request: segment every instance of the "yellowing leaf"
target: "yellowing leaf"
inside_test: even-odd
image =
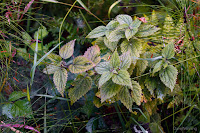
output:
[[[92,46],[89,48],[87,50],[84,54],[83,56],[87,58],[94,63],[94,66],[98,64],[100,61],[101,60],[100,55],[100,50],[98,46],[99,45],[96,45]]]
[[[93,102],[96,107],[99,108],[104,105],[101,103],[101,99],[95,96],[93,99]]]
[[[59,51],[59,55],[64,59],[66,59],[72,56],[72,55],[74,51],[74,47],[76,39],[74,40],[73,40],[69,42],[63,46],[61,48]]]
[[[47,67],[43,69],[43,73],[48,74],[53,74],[54,73],[62,67],[57,66],[53,64],[49,64],[51,65],[45,66]]]
[[[46,57],[49,59],[53,62],[56,63],[60,62],[62,59],[59,55],[52,53],[51,53]]]
[[[132,85],[129,73],[127,72],[129,71],[124,70],[120,70],[119,69],[118,74],[114,74],[112,78],[112,81],[117,84],[121,85],[125,85],[131,87],[132,87]]]
[[[138,76],[142,74],[146,69],[148,65],[148,61],[146,60],[137,60],[136,65],[136,76]],[[145,56],[143,54],[139,57],[141,58],[145,58]]]
[[[105,84],[104,83],[100,89],[101,103],[102,103],[108,99],[116,95],[120,90],[121,86],[112,82],[112,80],[107,81]]]
[[[137,82],[132,80],[132,86],[131,91],[132,89],[131,95],[134,100],[134,103],[135,101],[137,105],[141,105],[141,104],[142,90],[140,84],[139,86],[139,82],[138,84]]]
[[[106,27],[104,26],[100,26],[94,29],[88,34],[86,38],[97,38],[105,35]]]
[[[63,98],[64,96],[64,91],[66,84],[68,75],[67,74],[67,70],[63,68],[61,69],[60,69],[54,72],[53,79],[55,85],[58,91],[62,96]]]
[[[159,76],[161,80],[165,85],[171,89],[172,92],[174,88],[174,86],[175,86],[178,73],[177,69],[175,69],[177,68],[171,65],[169,65],[165,68],[167,69],[163,69],[159,72]]]
[[[135,39],[131,39],[130,41],[127,40],[123,41],[120,47],[121,47],[121,52],[124,53],[130,51],[131,56],[135,57],[139,57],[139,56],[141,52],[142,46],[141,42],[139,42],[139,41]]]
[[[130,94],[129,89],[129,87],[123,86],[120,90],[117,96],[118,96],[119,100],[123,103],[125,107],[131,111],[132,111],[133,99]]]
[[[68,94],[71,101],[71,105],[72,104],[74,103],[84,95],[91,89],[92,81],[91,77],[87,76],[85,77],[82,75],[78,75],[74,82],[71,84],[75,87],[69,89],[69,93]]]
[[[139,28],[139,30],[135,36],[140,37],[146,37],[152,35],[159,30],[161,29],[157,27],[152,25],[143,25],[142,27],[142,24]]]
[[[81,56],[76,57],[73,61],[73,65],[72,63],[69,67],[69,70],[73,73],[80,73],[88,70],[92,68],[93,66],[93,62],[86,58],[87,57]]]

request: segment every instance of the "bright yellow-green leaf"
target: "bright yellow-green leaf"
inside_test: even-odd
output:
[[[34,39],[37,39],[37,33],[38,35],[38,39],[41,39],[47,36],[48,34],[48,30],[47,32],[46,27],[42,26],[42,27],[38,29],[39,30],[35,32],[34,35]]]
[[[32,43],[31,46],[30,46],[33,51],[35,51],[36,43]],[[38,51],[42,50],[42,48],[41,43],[38,43]]]
[[[80,73],[88,70],[92,68],[93,66],[93,62],[91,61],[87,58],[83,56],[80,56],[76,57],[73,61],[73,65],[72,63],[69,67],[69,70],[73,73]]]
[[[51,53],[46,57],[52,61],[52,62],[57,63],[61,62],[62,58],[58,55],[53,53]]]
[[[63,68],[61,69],[60,69],[54,72],[53,79],[55,85],[58,91],[62,96],[63,98],[64,96],[64,92],[67,80],[68,75],[67,74],[67,70]]]
[[[76,39],[74,40],[73,40],[67,43],[63,46],[61,48],[59,51],[59,55],[64,59],[66,59],[72,56],[72,55],[74,51],[74,47]]]
[[[142,45],[141,42],[135,39],[131,39],[130,41],[127,40],[123,41],[120,47],[121,47],[121,52],[124,53],[129,51],[131,55],[131,56],[135,57],[139,57],[140,54],[142,49]]]

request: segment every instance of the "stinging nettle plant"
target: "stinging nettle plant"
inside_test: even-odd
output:
[[[60,50],[59,55],[51,54],[47,57],[53,62],[42,71],[47,74],[54,74],[53,77],[54,83],[57,89],[63,97],[64,92],[67,79],[67,71],[70,71],[72,73],[80,73],[76,78],[72,84],[73,88],[70,88],[68,94],[72,104],[78,100],[90,90],[94,81],[98,89],[98,90],[94,99],[94,104],[98,107],[102,106],[104,102],[106,102],[111,99],[115,99],[113,100],[116,101],[120,100],[126,107],[130,111],[132,111],[132,106],[134,102],[138,105],[142,104],[141,103],[142,93],[142,88],[138,82],[131,79],[131,76],[136,69],[137,75],[141,75],[144,72],[148,65],[148,60],[153,61],[160,60],[155,65],[151,76],[153,77],[158,75],[157,72],[159,72],[159,77],[162,82],[165,86],[169,88],[173,91],[175,85],[178,72],[176,68],[170,64],[169,60],[175,55],[173,42],[169,43],[162,51],[162,56],[154,57],[156,58],[145,59],[145,54],[143,50],[145,45],[145,38],[155,34],[161,29],[153,25],[147,23],[144,17],[140,18],[134,17],[134,21],[130,15],[126,15],[122,14],[117,16],[114,20],[110,21],[106,26],[100,26],[91,31],[87,36],[87,38],[93,38],[97,39],[93,42],[94,46],[92,46],[85,52],[83,56],[79,56],[73,59],[73,63],[66,62],[61,59],[68,59],[73,55],[75,40],[73,40],[63,46]]]

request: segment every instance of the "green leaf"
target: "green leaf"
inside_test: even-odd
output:
[[[116,18],[119,23],[121,24],[119,25],[126,24],[130,25],[133,21],[131,16],[123,14],[119,15],[116,17]]]
[[[47,67],[43,69],[43,73],[48,74],[52,74],[59,70],[61,67],[57,66],[53,64],[49,64],[51,65],[45,66]]]
[[[91,31],[86,37],[87,38],[97,38],[105,35],[106,27],[104,26],[100,26],[96,28]]]
[[[107,81],[105,84],[104,83],[100,89],[101,103],[102,103],[108,99],[116,95],[120,90],[121,86],[112,82],[112,80]]]
[[[159,124],[155,122],[151,123],[150,122],[149,126],[151,130],[151,132],[155,133],[159,133],[163,132],[159,126]]]
[[[124,70],[120,70],[119,69],[118,74],[114,74],[112,78],[112,81],[117,84],[121,85],[125,85],[131,87],[132,87],[132,85],[129,73],[127,72],[129,71]]]
[[[131,58],[129,50],[128,52],[123,53],[120,57],[120,64],[119,68],[125,70],[126,70],[130,67],[131,63]]]
[[[24,39],[23,42],[28,45],[30,44],[32,39],[30,35],[26,32],[22,32],[22,38]]]
[[[75,102],[88,92],[91,88],[92,84],[92,80],[91,77],[87,76],[85,77],[82,75],[78,75],[74,82],[71,84],[75,87],[69,89],[69,94],[68,92],[69,97],[71,100],[71,104],[75,103]]]
[[[86,114],[89,119],[92,114],[93,113],[94,113],[95,106],[94,106],[93,102],[88,100],[88,101],[85,102],[83,107],[82,107],[81,111]]]
[[[119,22],[115,20],[110,21],[106,26],[106,30],[107,29],[105,33],[106,35],[107,38],[111,32],[112,31],[116,29],[119,25]]]
[[[142,90],[140,84],[139,86],[139,82],[138,84],[137,82],[132,80],[131,83],[132,81],[132,86],[131,91],[132,89],[131,95],[134,100],[134,103],[135,101],[137,105],[141,105],[141,99],[142,95],[140,94],[142,94]]]
[[[110,65],[114,68],[118,68],[120,65],[120,60],[117,50],[115,50],[115,51],[112,55],[110,61]]]
[[[117,27],[119,26],[119,22],[115,20],[110,21],[106,26],[106,29],[109,30],[113,30]]]
[[[94,105],[98,108],[99,108],[104,105],[101,103],[101,99],[95,96],[93,100]]]
[[[138,19],[135,20],[131,23],[129,27],[131,28],[129,29],[138,29],[141,24],[141,21]]]
[[[100,37],[98,38],[94,41],[91,43],[94,45],[98,45],[101,50],[107,49],[106,48],[106,47],[104,43],[104,37]]]
[[[58,55],[53,53],[50,53],[47,57],[48,59],[55,63],[57,63],[61,62],[62,58]]]
[[[169,65],[165,68],[167,69],[163,69],[159,72],[159,76],[161,80],[165,85],[171,89],[172,92],[174,88],[174,86],[175,86],[178,73],[177,69],[175,69],[177,68],[171,65]]]
[[[11,104],[12,103],[10,103],[3,105],[2,110],[2,114],[3,114],[10,118],[22,117],[31,118],[32,116],[31,104],[30,103],[28,100],[19,100],[15,102]]]
[[[48,34],[48,30],[47,32],[46,27],[43,26],[39,28],[38,31],[37,30],[34,34],[34,39],[37,39],[37,33],[38,35],[38,39],[41,39],[47,36]]]
[[[155,77],[146,77],[145,82],[144,80],[145,85],[150,92],[152,96],[153,94],[154,96],[154,91],[157,87],[157,82],[158,84],[157,80],[159,80]]]
[[[110,33],[108,37],[107,37],[110,42],[114,42],[118,41],[122,38],[125,38],[125,31],[128,27],[128,24],[125,24],[121,25],[111,32]]]
[[[133,100],[133,99],[130,94],[129,89],[129,87],[123,86],[120,90],[118,94],[118,97],[119,99],[124,105],[127,109],[132,110]]]
[[[95,71],[99,74],[103,74],[105,72],[110,72],[111,70],[111,66],[109,62],[103,62],[99,63],[95,68]]]
[[[76,39],[74,40],[73,40],[67,43],[63,46],[61,48],[59,51],[59,55],[64,59],[67,59],[72,56],[72,55],[74,51],[74,47]]]
[[[135,57],[139,57],[141,52],[142,46],[141,42],[135,39],[131,39],[130,41],[126,40],[123,41],[120,47],[121,47],[121,52],[124,53],[130,51],[131,56]]]
[[[33,51],[35,51],[36,43],[32,43],[31,46],[30,46]],[[42,47],[41,43],[38,43],[38,51],[41,51],[42,49]]]
[[[152,75],[153,75],[157,72],[161,70],[163,62],[163,60],[160,60],[159,63],[158,61],[154,67]]]
[[[134,29],[126,29],[125,31],[125,35],[128,41],[130,38],[131,38],[137,33],[138,29],[136,28],[132,28]]]
[[[86,58],[87,57],[81,56],[76,57],[73,61],[73,65],[72,63],[69,67],[69,70],[73,73],[80,73],[88,70],[92,68],[93,66],[93,62]]]
[[[104,42],[105,46],[109,48],[112,52],[116,49],[118,42],[119,41],[114,42],[110,42],[105,36],[104,38]]]
[[[166,46],[162,51],[162,56],[167,59],[170,59],[175,55],[174,46],[173,42],[172,42]]]
[[[53,76],[53,80],[56,87],[58,91],[62,96],[63,97],[65,96],[63,95],[64,93],[65,88],[67,80],[68,75],[67,74],[67,70],[63,68],[61,69],[60,69],[56,71],[55,72]]]
[[[9,97],[9,101],[15,101],[23,97],[26,97],[27,95],[27,93],[20,91],[15,91],[11,93]]]
[[[149,123],[150,121],[150,116],[148,112],[144,112],[144,114],[143,114],[138,117],[138,121],[145,123]],[[145,115],[145,116],[144,117],[144,115]]]
[[[18,48],[17,50],[17,54],[23,58],[28,61],[29,59],[29,54],[28,54],[26,49],[24,48]]]
[[[99,87],[100,87],[110,79],[113,75],[113,73],[109,71],[108,72],[104,72],[101,76],[99,82]]]
[[[101,60],[100,55],[100,50],[98,46],[99,45],[96,45],[92,46],[89,48],[87,50],[84,54],[83,56],[87,58],[95,64],[92,65],[96,66],[100,61]]]
[[[139,30],[135,36],[140,37],[146,37],[152,35],[159,30],[161,29],[157,27],[152,25],[142,25],[144,26],[140,26]]]

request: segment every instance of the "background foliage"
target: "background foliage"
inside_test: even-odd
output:
[[[1,0],[0,56],[1,69],[0,70],[0,117],[1,121],[0,126],[0,132],[7,132],[15,131],[28,132],[141,132],[177,132],[181,131],[186,132],[200,132],[200,122],[199,82],[200,58],[199,53],[200,46],[199,33],[199,1],[191,0],[159,0],[155,1],[139,0],[134,1],[126,0],[117,1],[111,0],[81,0],[74,1],[72,0],[65,1],[45,0],[41,1],[35,0],[13,0],[9,1]]]

